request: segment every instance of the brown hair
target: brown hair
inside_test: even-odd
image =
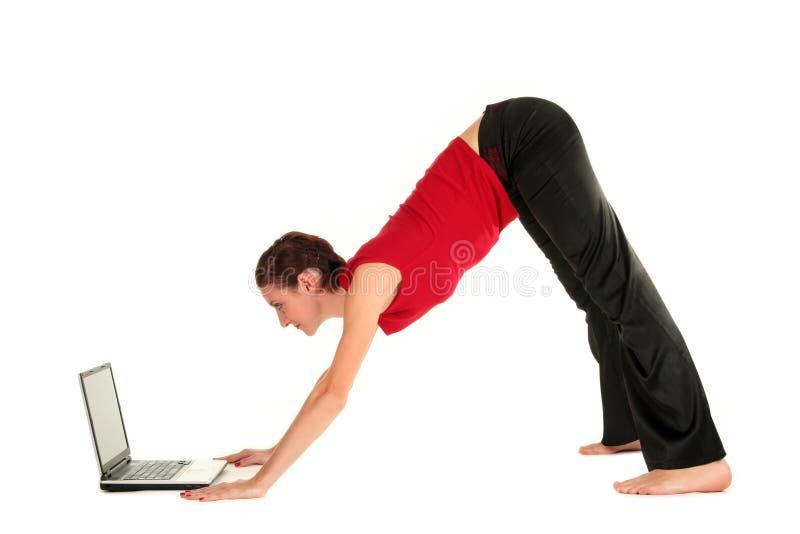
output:
[[[307,268],[315,268],[322,273],[322,287],[327,290],[334,290],[340,288],[338,276],[345,267],[346,261],[335,252],[328,241],[318,236],[296,231],[290,231],[279,238],[263,253],[257,263],[255,274],[255,280],[258,288],[262,289],[268,285],[274,285],[281,289],[295,289],[298,285],[297,276]]]

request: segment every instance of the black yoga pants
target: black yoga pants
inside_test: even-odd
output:
[[[549,260],[560,282],[579,309],[585,312],[590,350],[599,365],[603,420],[603,445],[619,445],[639,439],[648,470],[685,468],[719,460],[726,455],[714,423],[701,381],[683,337],[627,238],[617,216],[594,175],[581,134],[571,117],[559,105],[539,97],[518,97],[487,105],[479,126],[479,155],[488,162],[501,180],[526,230]]]

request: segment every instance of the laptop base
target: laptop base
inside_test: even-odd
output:
[[[196,489],[209,486],[211,484],[195,484],[179,483],[157,484],[135,484],[115,483],[111,484],[102,482],[100,484],[100,489],[113,492],[126,491],[157,490],[179,490]]]

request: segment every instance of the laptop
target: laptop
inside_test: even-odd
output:
[[[227,462],[223,460],[136,460],[132,459],[110,362],[80,373],[80,382],[101,475],[99,488],[110,491],[162,490],[193,489],[208,486],[222,472]]]

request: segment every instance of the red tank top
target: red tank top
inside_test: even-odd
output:
[[[378,325],[387,336],[404,329],[454,293],[458,282],[466,270],[478,263],[498,241],[500,232],[518,215],[499,178],[489,164],[472,149],[459,135],[434,160],[409,196],[389,218],[378,234],[361,246],[339,275],[340,286],[348,290],[355,268],[361,263],[382,262],[398,268],[402,274],[401,286],[390,306],[379,316]]]

